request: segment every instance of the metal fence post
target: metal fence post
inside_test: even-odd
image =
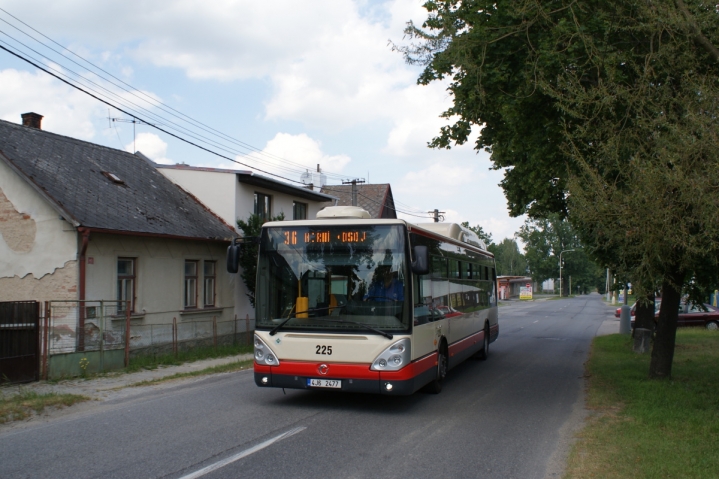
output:
[[[50,337],[49,332],[50,310],[50,302],[46,300],[45,305],[45,313],[43,322],[44,324],[44,332],[42,348],[43,350],[43,379],[46,380],[48,379],[48,371],[49,339]]]
[[[125,343],[125,357],[124,359],[125,367],[129,367],[129,356],[130,334],[130,316],[131,302],[132,301],[128,300],[126,306],[126,320]]]
[[[213,341],[214,347],[216,350],[217,346],[217,327],[216,316],[213,315]]]
[[[174,353],[176,357],[178,352],[177,345],[177,322],[176,317],[173,317],[173,328],[172,333],[173,349],[173,353]]]
[[[246,314],[245,323],[246,327],[245,332],[246,330],[246,340],[248,345],[252,344],[252,342],[250,338],[249,325],[249,314]]]

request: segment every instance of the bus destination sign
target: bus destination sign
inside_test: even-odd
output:
[[[367,232],[354,230],[310,231],[312,232],[304,231],[299,232],[296,230],[290,229],[283,231],[284,239],[284,244],[289,245],[301,245],[318,243],[364,243],[367,239]]]

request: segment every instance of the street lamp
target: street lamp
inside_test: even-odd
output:
[[[560,299],[562,296],[562,291],[563,293],[562,284],[562,254],[565,252],[571,252],[576,250],[574,249],[570,249],[568,250],[564,250],[560,252],[560,265],[559,263],[560,269]]]

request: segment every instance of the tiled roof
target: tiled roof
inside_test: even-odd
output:
[[[28,127],[0,120],[0,161],[4,160],[39,191],[77,226],[114,231],[203,239],[228,239],[235,236],[233,229],[191,196],[157,171],[152,162],[141,156]]]
[[[397,218],[391,188],[389,184],[356,184],[357,192],[357,205],[369,212],[372,218]],[[337,197],[339,206],[348,206],[352,205],[352,185],[325,185],[320,192]],[[327,203],[328,207],[335,203]]]

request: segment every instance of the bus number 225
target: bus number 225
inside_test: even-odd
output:
[[[316,354],[321,355],[332,355],[332,346],[318,345],[316,345]]]

